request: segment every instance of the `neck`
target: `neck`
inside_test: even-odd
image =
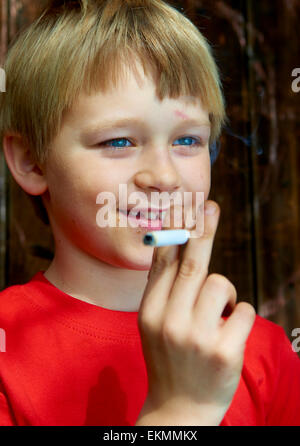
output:
[[[86,302],[108,309],[118,311],[135,312],[139,310],[140,304],[147,281],[148,270],[141,271],[125,269],[111,265],[85,253],[73,246],[68,249],[60,249],[56,246],[55,256],[44,275],[52,284],[62,291],[71,296]]]

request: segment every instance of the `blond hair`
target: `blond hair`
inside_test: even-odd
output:
[[[200,98],[203,106],[209,113],[211,124],[210,144],[217,139],[226,120],[224,99],[219,72],[208,41],[191,21],[183,14],[162,0],[86,0],[74,1],[52,0],[31,25],[20,33],[11,44],[4,65],[7,80],[5,93],[0,94],[0,143],[7,131],[20,133],[31,151],[34,160],[41,165],[46,162],[51,143],[60,130],[64,115],[70,109],[80,93],[91,94],[100,90],[104,92],[114,87],[122,77],[129,66],[135,70],[134,61],[140,61],[146,75],[152,75],[157,87],[156,91],[157,97],[161,100],[166,97],[176,98],[181,95]]]

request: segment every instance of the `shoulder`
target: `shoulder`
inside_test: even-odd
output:
[[[24,319],[24,315],[28,315],[29,308],[33,309],[33,303],[30,298],[30,297],[34,295],[37,285],[36,279],[40,277],[41,272],[37,272],[29,281],[23,284],[18,284],[9,286],[1,291],[0,292],[0,325],[6,322],[8,325],[10,322],[15,324],[18,323],[18,315]]]
[[[26,285],[21,284],[19,285],[13,285],[6,288],[0,292],[0,318],[9,317],[14,311],[18,306],[18,304],[22,302],[22,296],[24,296],[24,288]]]
[[[297,370],[300,374],[300,361],[298,356],[293,349],[292,345],[284,329],[280,326],[258,315],[257,315],[246,344],[245,355],[245,365],[251,370],[256,373],[261,372],[270,377],[271,375],[273,380],[279,379],[281,375],[290,373],[292,369]]]
[[[283,328],[277,324],[262,317],[257,315],[246,344],[246,351],[251,358],[269,358],[269,360],[273,362],[277,360],[281,353],[283,347],[289,346],[292,353],[291,344]]]
[[[245,364],[250,376],[263,397],[266,414],[266,423],[269,425],[300,425],[300,360],[291,343],[284,329],[280,326],[257,315],[252,331],[249,336],[245,357]]]
[[[283,328],[277,324],[262,317],[258,315],[256,315],[255,321],[251,332],[249,336],[249,342],[254,342],[252,341],[258,342],[261,346],[267,345],[274,342],[274,335],[276,339],[280,339],[285,336],[285,332]]]

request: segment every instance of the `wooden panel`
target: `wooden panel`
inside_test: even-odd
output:
[[[7,172],[7,166],[5,162],[2,150],[0,150],[0,289],[3,289],[6,285],[6,267],[7,263],[6,260],[7,246],[6,242],[7,238],[7,204],[8,206],[7,193],[8,189],[7,184],[8,173]],[[0,67],[3,67],[5,55],[7,50],[7,37],[8,13],[7,2],[1,0],[0,5]],[[1,88],[0,94],[5,94]]]
[[[271,6],[265,2],[255,2],[248,0],[248,24],[249,86],[248,90],[251,113],[252,129],[259,121],[259,126],[253,149],[252,165],[254,173],[254,201],[256,229],[256,253],[258,268],[258,279],[259,313],[284,327],[290,338],[292,328],[300,326],[299,237],[299,183],[298,179],[299,157],[297,146],[299,139],[299,125],[300,117],[299,96],[291,90],[292,79],[291,74],[293,69],[299,65],[300,47],[297,26],[300,16],[299,2],[278,0]]]
[[[7,286],[28,281],[36,271],[47,268],[54,250],[53,239],[50,229],[36,217],[34,208],[27,194],[20,188],[11,175],[7,167],[1,150],[0,168],[1,188],[1,218],[0,223],[1,237],[0,241],[1,271],[1,289]],[[6,12],[6,16],[2,12],[1,41],[1,54],[4,55],[8,44],[18,31],[32,22],[40,6],[40,2],[8,0],[8,2],[1,0],[1,10]],[[6,243],[2,242],[5,236]],[[8,9],[3,7],[8,4]]]

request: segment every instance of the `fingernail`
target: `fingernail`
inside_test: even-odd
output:
[[[211,215],[215,214],[216,210],[216,206],[215,206],[211,204],[206,204],[205,209],[205,214],[207,215]]]

